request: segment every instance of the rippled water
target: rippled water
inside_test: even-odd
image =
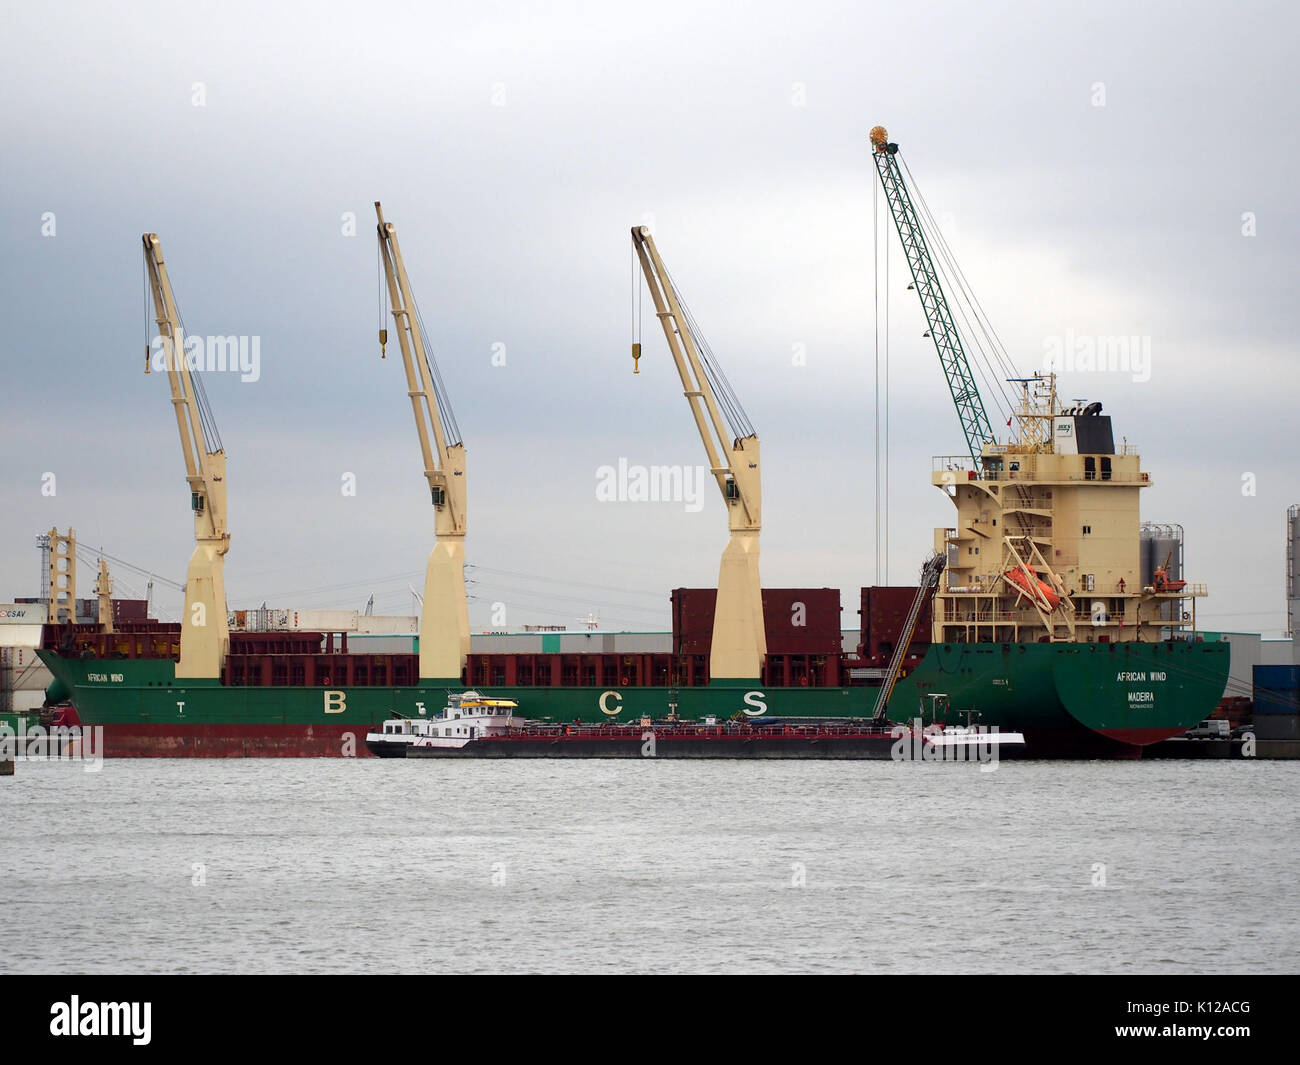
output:
[[[15,778],[0,778],[0,890],[8,932],[0,972],[433,972],[438,971],[1295,972],[1300,951],[1300,764],[1258,762],[1006,763],[990,774],[962,764],[796,762],[123,760],[90,774],[74,763],[19,762]]]

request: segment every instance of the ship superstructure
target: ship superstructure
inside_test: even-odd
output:
[[[1022,390],[1016,438],[1007,444],[984,444],[975,462],[962,455],[935,458],[931,481],[951,499],[957,514],[953,526],[935,529],[934,547],[947,556],[947,566],[935,599],[933,642],[1158,642],[1167,633],[1195,629],[1195,599],[1206,594],[1205,585],[1163,579],[1162,569],[1144,586],[1140,550],[1140,492],[1152,483],[1133,444],[1115,442],[1111,421],[1099,402],[1061,406],[1054,373],[1016,381]]]

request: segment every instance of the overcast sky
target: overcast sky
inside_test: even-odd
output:
[[[142,374],[147,335],[139,234],[158,232],[190,333],[260,337],[261,378],[209,377],[207,387],[229,458],[229,605],[360,607],[373,592],[377,613],[410,613],[432,538],[432,517],[397,348],[379,360],[374,199],[397,227],[410,274],[467,446],[472,627],[489,627],[491,604],[504,603],[506,624],[567,623],[596,610],[607,627],[667,628],[670,588],[714,585],[727,526],[715,489],[695,514],[680,504],[598,503],[595,471],[609,463],[698,465],[702,450],[656,322],[644,322],[641,374],[632,376],[630,226],[651,220],[660,250],[760,434],[764,462],[763,583],[842,588],[846,626],[856,626],[857,588],[874,582],[872,169],[866,131],[888,126],[1019,370],[1040,369],[1052,336],[1149,336],[1151,380],[1110,372],[1066,376],[1063,394],[1102,400],[1153,476],[1142,516],[1186,526],[1188,577],[1210,584],[1200,619],[1211,627],[1279,634],[1284,627],[1284,510],[1300,498],[1296,459],[1297,97],[1295,8],[1280,4],[526,4],[247,4],[223,3],[7,5],[0,40],[0,341],[3,345],[0,600],[37,593],[39,532],[73,525],[82,543],[182,582],[194,540],[166,376]],[[951,507],[929,483],[931,457],[963,450],[961,431],[895,239],[890,270],[890,583],[909,583]],[[145,577],[115,566],[119,594],[143,593]],[[159,585],[158,606],[174,616],[182,597]],[[79,593],[90,596],[94,570],[83,565]]]

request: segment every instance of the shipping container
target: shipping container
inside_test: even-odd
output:
[[[1256,688],[1254,692],[1254,712],[1255,716],[1266,715],[1292,715],[1300,713],[1300,691],[1280,691],[1263,688]]]
[[[360,612],[355,610],[322,609],[288,610],[289,616],[288,629],[296,631],[323,632],[356,632]]]
[[[794,589],[763,589],[762,593],[767,652],[774,655],[837,654],[841,648],[841,611],[839,590],[828,588],[798,588]],[[716,588],[692,589],[673,589],[671,597],[673,626],[672,651],[677,654],[708,654],[711,647],[714,615],[716,607]]]
[[[543,635],[536,633],[473,633],[471,637],[471,652],[478,654],[535,654],[543,652]]]
[[[1260,664],[1253,667],[1253,684],[1256,689],[1265,689],[1282,692],[1292,692],[1300,689],[1300,665],[1266,665]]]
[[[917,586],[874,586],[861,589],[861,621],[863,654],[869,658],[889,658],[892,654],[917,594]],[[924,650],[931,640],[932,612],[933,598],[925,604],[917,621],[911,643],[911,651]]]
[[[362,634],[391,635],[410,635],[418,633],[419,618],[415,616],[360,615],[357,619],[355,632]]]
[[[147,610],[149,601],[141,599],[112,599],[113,615],[115,622],[129,622],[146,620],[148,616]]]
[[[350,634],[347,643],[347,652],[353,654],[395,654],[416,653],[418,649],[417,637],[409,634]]]
[[[1257,740],[1300,740],[1300,716],[1279,714],[1257,717],[1253,724],[1253,730]]]
[[[678,587],[671,594],[672,634],[672,651],[677,654],[708,654],[711,648],[712,626],[716,603],[716,589],[708,588],[691,589]]]

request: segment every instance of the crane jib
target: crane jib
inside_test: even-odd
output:
[[[897,145],[876,145],[873,158],[927,323],[941,363],[972,459],[977,462],[985,444],[993,440],[993,431],[944,293],[921,226],[897,161]]]

